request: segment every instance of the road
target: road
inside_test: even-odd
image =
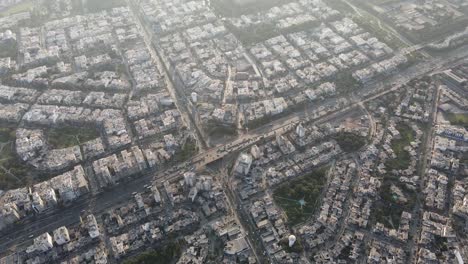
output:
[[[91,195],[74,202],[70,207],[50,211],[21,221],[13,228],[3,231],[0,235],[3,239],[0,243],[0,252],[5,253],[15,245],[23,245],[25,241],[29,242],[29,236],[37,236],[45,232],[49,232],[61,226],[74,224],[78,222],[81,211],[86,210],[98,216],[110,208],[128,202],[134,192],[142,192],[146,184],[150,184],[154,179],[158,182],[177,179],[180,175],[179,171],[194,165],[199,170],[204,169],[207,164],[223,158],[227,155],[240,151],[266,138],[273,137],[277,134],[281,134],[293,128],[300,122],[325,122],[345,115],[355,107],[399,89],[412,79],[440,69],[449,64],[468,56],[468,48],[464,46],[449,53],[443,58],[433,58],[428,61],[419,63],[385,80],[378,82],[366,84],[363,89],[354,93],[353,97],[359,99],[353,99],[351,103],[332,113],[327,113],[322,116],[309,116],[310,111],[315,110],[326,104],[333,103],[329,101],[307,106],[303,111],[299,111],[278,119],[265,126],[251,130],[231,142],[208,149],[201,148],[202,152],[178,166],[159,171],[151,170],[143,172],[137,177],[123,184],[118,185],[108,191],[91,196]],[[175,90],[170,88],[172,96],[176,99],[176,103],[181,112],[188,111],[179,100]],[[152,46],[147,42],[156,61],[162,63]],[[173,87],[172,81],[168,78],[168,86]],[[202,137],[199,132],[195,132],[198,138]],[[192,120],[185,120],[190,124],[194,124]],[[195,125],[191,127],[191,129],[197,130]],[[148,36],[144,39],[148,41]]]
[[[438,84],[435,89],[434,98],[431,108],[431,114],[428,126],[430,128],[425,133],[424,139],[421,143],[421,147],[420,151],[422,154],[419,160],[420,163],[418,167],[417,175],[420,175],[421,179],[418,188],[423,191],[426,169],[430,161],[430,155],[432,151],[435,132],[434,128],[437,124],[437,111],[440,101],[440,89]],[[412,239],[408,243],[407,247],[409,248],[409,259],[411,263],[417,263],[418,247],[417,247],[422,224],[422,215],[424,203],[424,194],[420,192],[416,192],[416,199],[414,208],[412,212],[412,218],[415,220],[410,223],[409,235]]]
[[[207,146],[206,142],[203,137],[203,134],[197,126],[196,122],[190,114],[189,108],[187,106],[187,98],[179,95],[169,74],[168,68],[166,66],[162,61],[153,45],[152,41],[154,37],[152,32],[149,31],[147,27],[143,24],[141,15],[139,15],[138,8],[133,1],[127,1],[128,6],[130,7],[134,14],[136,18],[135,20],[143,36],[143,39],[148,51],[150,52],[153,61],[156,65],[159,72],[164,78],[167,90],[171,96],[180,112],[185,123],[189,129],[194,132],[193,135],[196,139],[197,144],[199,149],[202,150],[206,148]]]
[[[362,102],[358,104],[368,117],[370,124],[369,139],[372,139],[374,136],[377,130],[377,126],[375,120],[374,120],[372,115],[365,106]]]
[[[230,178],[226,169],[222,167],[222,171],[220,173],[224,187],[225,187],[224,192],[226,196],[226,200],[228,207],[232,210],[230,210],[237,223],[243,227],[244,234],[246,239],[256,258],[259,263],[268,263],[265,258],[262,252],[264,247],[260,248],[258,243],[259,242],[253,239],[255,238],[251,235],[255,230],[251,224],[246,221],[249,217],[239,203],[233,187]],[[258,239],[258,236],[255,237]]]
[[[371,13],[365,10],[358,7],[349,1],[347,0],[342,0],[347,4],[354,10],[357,15],[364,18],[368,17],[372,18],[378,22],[381,29],[385,31],[399,39],[403,44],[409,46],[402,49],[400,53],[405,55],[414,51],[419,50],[426,46],[426,44],[420,44],[416,45],[409,40],[404,36],[383,20]],[[428,59],[431,55],[424,51],[419,52]]]
[[[293,128],[300,122],[325,122],[345,115],[355,107],[399,89],[411,79],[439,70],[447,64],[460,59],[468,55],[468,48],[458,54],[447,55],[444,59],[434,59],[433,63],[427,62],[422,65],[417,65],[400,74],[401,80],[397,82],[395,86],[391,86],[394,82],[387,83],[381,82],[367,86],[361,91],[355,94],[363,96],[361,101],[352,103],[332,113],[328,113],[323,116],[315,118],[307,115],[311,109],[317,109],[318,105],[309,106],[304,111],[296,112],[272,122],[268,125],[252,130],[231,142],[208,149],[200,153],[179,166],[158,172],[152,171],[144,172],[140,177],[98,195],[77,201],[70,207],[39,215],[32,221],[26,221],[17,225],[13,228],[1,233],[2,237],[12,237],[8,241],[0,241],[0,252],[4,252],[9,248],[14,245],[23,243],[30,235],[36,236],[64,225],[70,225],[77,222],[81,210],[89,210],[91,200],[96,198],[99,202],[90,212],[99,215],[110,207],[127,202],[132,192],[144,190],[144,185],[152,182],[153,177],[162,181],[174,179],[180,176],[176,171],[194,165],[201,171],[208,164],[224,157],[229,154],[235,153],[252,145],[265,138],[274,137],[277,133],[281,134]],[[379,91],[369,96],[370,91]],[[399,77],[393,77],[389,79],[396,79]]]

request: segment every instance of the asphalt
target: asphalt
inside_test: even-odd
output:
[[[321,122],[345,115],[348,111],[362,103],[375,99],[388,93],[399,89],[410,80],[441,69],[447,65],[460,60],[468,56],[468,44],[448,53],[443,58],[437,57],[414,65],[391,77],[379,82],[366,84],[364,88],[353,95],[354,98],[365,98],[354,102],[334,113],[329,114],[316,120],[312,120],[309,116],[310,111],[335,101],[330,100],[307,107],[302,111],[297,112],[276,120],[265,126],[252,130],[231,142],[207,150],[197,155],[178,168],[182,169],[195,164],[197,169],[203,169],[205,165],[222,158],[227,155],[244,149],[267,137],[271,137],[278,133],[283,133],[305,119],[316,122]],[[158,181],[173,180],[180,176],[175,168],[159,172],[148,171],[124,183],[115,186],[111,189],[93,196],[90,195],[74,202],[71,206],[46,212],[23,220],[11,228],[0,233],[0,256],[5,254],[14,247],[21,246],[31,243],[30,237],[35,237],[45,232],[49,232],[61,226],[73,225],[79,221],[80,214],[84,211],[88,211],[98,216],[110,208],[127,202],[131,199],[133,192],[140,192],[144,190],[144,186],[152,183],[154,178]]]
[[[159,172],[151,171],[145,172],[139,177],[116,186],[112,189],[99,194],[93,197],[89,196],[74,202],[71,206],[61,209],[50,211],[25,220],[17,224],[12,228],[0,233],[1,238],[7,237],[0,242],[0,252],[7,252],[11,247],[21,245],[29,241],[30,236],[37,236],[45,232],[49,232],[61,226],[78,223],[80,214],[83,210],[91,212],[96,215],[100,215],[109,208],[126,202],[132,197],[131,193],[143,191],[146,184],[151,184],[154,177],[162,181],[178,177],[177,167],[167,170],[171,174],[167,175],[164,170]],[[301,111],[276,120],[265,126],[252,130],[233,141],[207,150],[195,156],[183,165],[178,166],[179,169],[186,168],[193,164],[198,169],[203,169],[205,165],[222,158],[229,154],[246,148],[265,138],[272,137],[277,133],[283,133],[302,121],[309,118],[310,111],[324,105],[316,104]],[[316,120],[309,121],[322,122],[343,116],[350,110],[360,104],[377,98],[398,89],[412,79],[440,69],[448,63],[460,60],[468,55],[468,48],[456,53],[449,54],[443,59],[435,58],[433,62],[424,62],[409,68],[405,71],[387,80],[373,84],[369,84],[354,96],[364,96],[365,99],[351,104],[334,113],[329,114]],[[372,91],[377,92],[372,95]]]

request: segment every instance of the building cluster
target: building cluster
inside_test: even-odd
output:
[[[416,123],[402,121],[398,122],[391,119],[388,123],[387,132],[384,137],[382,146],[383,152],[379,154],[380,162],[377,168],[380,174],[391,173],[398,176],[410,176],[414,175],[416,171],[418,151],[420,147],[423,133]],[[397,145],[401,140],[405,140],[403,150],[398,150]],[[409,161],[406,165],[407,160],[403,161],[404,153],[407,153],[406,157],[409,157]]]
[[[403,211],[401,215],[400,221],[398,229],[393,229],[385,227],[382,223],[378,223],[373,227],[373,231],[376,233],[382,234],[385,236],[404,242],[406,242],[408,239],[409,232],[411,219],[412,219],[412,215],[410,213]]]
[[[395,72],[408,61],[406,57],[402,55],[396,55],[393,57],[373,64],[365,68],[357,70],[353,73],[353,77],[360,82],[365,83],[371,80],[377,76],[388,75]]]
[[[237,263],[237,261],[245,262],[250,264],[257,263],[252,249],[247,241],[246,234],[245,230],[234,219],[228,215],[219,219],[211,224],[210,228],[215,232],[216,236],[222,240],[224,248],[223,249],[223,263]]]
[[[412,86],[411,87],[400,104],[395,111],[395,115],[400,117],[418,122],[427,122],[429,118],[432,111],[431,107],[435,96],[434,91],[435,83],[429,78],[424,78],[412,81],[408,86]]]
[[[461,62],[430,77],[419,78],[374,97],[359,98],[378,82],[412,63],[359,22],[357,17],[339,12],[324,0],[295,0],[252,13],[230,18],[218,13],[219,9],[202,0],[179,1],[157,0],[128,1],[120,7],[100,11],[86,10],[87,1],[82,1],[83,12],[77,12],[74,0],[48,1],[34,13],[21,13],[0,19],[0,122],[16,128],[12,152],[31,169],[34,179],[22,188],[0,191],[0,231],[10,235],[1,244],[1,248],[15,247],[13,254],[1,258],[0,263],[119,263],[150,249],[158,251],[180,246],[179,263],[363,263],[462,263],[467,251],[460,231],[468,220],[468,189],[466,156],[468,133],[459,116],[468,110],[468,64]],[[417,2],[405,0],[398,4],[392,2],[373,5],[374,9],[408,32],[427,32],[464,16],[456,7],[465,5],[460,0],[424,0]],[[312,209],[295,224],[290,209],[278,202],[276,193],[295,179],[312,176],[316,168],[323,168],[316,196],[290,201]],[[212,133],[232,130],[245,132],[237,139],[211,148]],[[91,136],[71,135],[76,142],[59,142],[64,134],[52,140],[51,135],[62,131],[89,128]],[[307,109],[282,123],[279,119],[303,107]],[[248,130],[275,120],[279,121],[249,134]],[[446,40],[451,45],[466,36],[462,33]],[[0,0],[0,9],[20,1]],[[19,178],[15,171],[2,168],[11,178]],[[192,147],[204,149],[205,153],[193,156]],[[18,226],[18,239],[8,230]],[[64,220],[46,222],[62,215]],[[331,114],[326,121],[315,119]],[[122,197],[109,192],[122,191]]]
[[[447,72],[442,80],[449,85],[439,87],[441,95],[439,101],[440,105],[437,114],[436,122],[430,147],[431,151],[429,163],[430,167],[426,169],[423,181],[423,189],[425,209],[422,218],[422,228],[418,240],[418,247],[417,258],[418,263],[435,263],[439,260],[462,263],[462,253],[460,242],[457,237],[457,231],[453,229],[456,221],[465,222],[465,183],[460,177],[467,165],[461,159],[466,151],[466,129],[450,122],[452,120],[445,119],[443,114],[449,114],[460,110],[457,99],[463,91],[463,84],[454,82],[456,76],[450,77],[451,72]],[[455,220],[456,216],[462,220]]]
[[[326,21],[337,17],[341,14],[338,11],[331,8],[324,1],[318,0],[300,0],[302,1],[293,2],[273,7],[267,10],[253,14],[242,15],[239,17],[232,17],[228,18],[228,22],[238,29],[242,29],[244,30],[267,24],[273,24],[278,30],[284,30],[296,26],[313,23],[318,21]]]
[[[314,217],[298,229],[314,261],[318,263],[349,262],[360,262],[365,254],[370,253],[372,258],[372,247],[379,250],[381,255],[390,256],[394,253],[392,248],[390,252],[384,247],[377,247],[376,243],[383,243],[383,240],[375,241],[370,245],[366,233],[371,221],[372,207],[377,198],[381,185],[381,180],[375,175],[374,168],[378,160],[380,149],[376,146],[380,146],[383,137],[384,131],[381,125],[377,125],[370,143],[358,152],[358,157],[355,161],[349,160],[342,160],[333,165],[329,173],[330,177],[324,196]],[[365,250],[371,245],[371,252]]]
[[[0,97],[2,101],[0,112],[2,113],[1,120],[7,123],[14,123],[19,122],[22,117],[25,113],[30,104],[39,96],[39,92],[33,89],[18,87],[14,87],[2,85],[0,87],[2,94]]]
[[[162,38],[159,44],[166,64],[174,68],[173,76],[176,80],[176,86],[185,96],[190,97],[189,105],[204,124],[211,122],[218,124],[235,125],[237,118],[237,106],[232,104],[237,98],[247,100],[253,95],[262,91],[259,80],[260,76],[256,73],[247,56],[244,49],[238,40],[232,34],[227,32],[223,25],[218,23],[211,24],[189,29],[181,33],[176,33]],[[233,90],[237,91],[237,96]],[[208,41],[202,40],[211,39]]]
[[[185,237],[184,240],[188,245],[186,250],[182,254],[177,263],[178,264],[190,263],[195,264],[201,264],[205,263],[209,253],[209,248],[210,244],[209,239],[204,229],[196,231],[194,234]]]
[[[0,197],[0,230],[8,227],[25,217],[40,213],[48,209],[55,208],[62,205],[67,205],[88,193],[90,188],[83,168],[80,164],[72,170],[59,175],[43,182],[38,183],[28,188],[26,187],[6,191]]]
[[[133,123],[136,131],[140,139],[146,138],[151,136],[160,135],[164,134],[164,137],[175,137],[170,133],[176,131],[182,127],[183,123],[182,118],[180,112],[176,109],[170,109],[163,112],[155,114],[151,117],[144,118],[137,120]]]
[[[14,55],[14,53],[17,49],[17,36],[10,30],[5,30],[4,32],[0,32],[0,47],[2,51],[1,57],[6,57]]]
[[[467,192],[466,187],[467,189],[466,181],[464,180],[455,180],[454,183],[452,190],[452,211],[453,215],[460,217],[464,221],[466,221],[468,214]]]
[[[359,169],[358,173],[359,177],[359,181],[357,187],[357,191],[352,195],[352,199],[350,203],[350,214],[347,220],[348,224],[355,225],[365,229],[369,224],[371,213],[371,207],[376,198],[382,183],[373,172],[375,163],[378,159],[379,149],[376,148],[374,144],[379,142],[379,138],[375,138],[376,142],[370,145],[360,154],[363,164]]]
[[[450,3],[438,0],[426,0],[418,2],[406,0],[398,3],[387,3],[377,6],[375,10],[384,15],[398,27],[410,33],[425,32],[429,32],[435,28],[437,28],[448,21],[454,21],[463,16],[463,14],[460,9],[460,3]]]
[[[20,12],[6,16],[0,18],[0,29],[3,30],[7,30],[11,28],[14,28],[26,22],[30,22],[31,20],[31,13],[27,11],[23,12]]]
[[[337,259],[343,260],[344,262],[349,261],[357,261],[362,254],[364,243],[364,233],[358,231],[346,230],[337,243],[333,245],[329,250],[325,250],[321,251],[314,255],[314,259],[313,260],[317,263],[329,263]]]
[[[450,69],[446,70],[442,73],[439,76],[443,84],[439,86],[440,100],[439,110],[444,113],[450,114],[451,113],[462,113],[468,109],[468,100],[465,98],[468,94],[468,63],[463,63],[459,65]]]
[[[426,195],[425,204],[428,208],[439,210],[445,210],[448,197],[447,198],[448,192],[448,177],[442,173],[437,171],[431,168],[426,174],[425,185],[426,185],[423,191]]]
[[[272,202],[272,198],[268,193],[268,188],[275,188],[279,184],[299,176],[329,162],[343,151],[335,140],[329,140],[340,133],[345,132],[365,137],[369,135],[369,120],[363,116],[356,115],[349,119],[333,124],[317,125],[313,123],[301,123],[293,127],[284,134],[269,138],[265,143],[253,145],[248,152],[241,153],[234,165],[233,172],[238,178],[234,183],[239,193],[240,198],[247,204],[257,230],[261,230],[256,236],[262,238],[262,244],[269,255],[270,259],[282,258],[280,263],[291,261],[298,261],[298,257],[293,253],[283,254],[281,250],[286,248],[274,246],[278,244],[284,247],[284,241],[289,230],[283,228],[283,222],[287,220],[281,210]],[[308,221],[298,227],[295,233],[299,234],[305,251],[312,250],[317,253],[313,255],[316,262],[326,263],[338,257],[345,248],[354,247],[347,258],[357,260],[363,251],[363,234],[350,228],[362,221],[368,221],[372,202],[365,202],[368,196],[375,195],[380,185],[378,180],[369,178],[363,178],[359,196],[350,202],[349,197],[353,188],[352,183],[357,175],[357,164],[349,160],[340,161],[334,166],[333,172],[328,172],[330,178],[323,198],[321,198],[319,212]],[[332,251],[316,251],[321,247],[333,240],[334,234],[338,228],[348,228],[347,236],[341,236]],[[362,219],[366,215],[360,210],[366,210],[367,205],[367,219]],[[265,191],[262,199],[256,198]],[[369,160],[370,167],[374,163]],[[363,208],[362,201],[367,204]],[[271,235],[263,234],[270,231]]]
[[[339,18],[339,12],[329,7],[323,0],[301,0],[275,7],[263,12],[235,17],[217,18],[202,1],[193,1],[173,4],[166,1],[141,1],[139,7],[154,34],[158,35],[157,48],[175,84],[175,88],[185,95],[190,113],[199,124],[206,128],[219,125],[231,127],[254,126],[309,100],[336,96],[341,88],[330,81],[341,72],[351,71],[356,79],[363,82],[368,81],[379,75],[390,75],[408,60],[403,56],[395,56],[392,48],[359,26],[349,17]],[[282,34],[257,43],[247,44],[240,41],[249,29],[272,23],[281,30]],[[290,33],[284,29],[294,28],[314,24],[311,29]]]
[[[128,149],[125,149],[119,152],[103,158],[93,161],[92,165],[96,181],[98,184],[99,188],[102,188],[113,185],[123,178],[143,171],[148,168],[148,163],[154,166],[155,165],[152,161],[148,161],[142,151],[138,146],[134,146]]]
[[[50,89],[57,95],[52,98],[48,98],[48,100],[55,100],[59,103],[65,104],[78,105],[87,101],[90,101],[85,99],[94,93],[95,94],[99,92],[108,96],[125,96],[122,92],[130,89],[130,83],[113,71],[96,71],[91,73],[87,71],[82,71],[80,72],[59,77],[55,79],[50,83],[52,87],[57,89]],[[93,92],[87,93],[87,90],[99,90]],[[115,94],[106,93],[102,91],[107,91]],[[64,65],[65,69],[69,65]],[[46,104],[51,102],[45,101]],[[107,107],[111,107],[114,105],[110,105]],[[43,99],[46,99],[45,95]]]
[[[23,115],[22,121],[32,126],[44,126],[48,127],[72,125],[79,126],[85,125],[92,126],[96,126],[102,128],[103,134],[103,143],[106,149],[110,151],[129,145],[132,141],[129,134],[124,115],[121,110],[107,109],[93,109],[81,107],[55,106],[53,105],[34,105]],[[53,159],[56,155],[53,155],[53,150],[49,151],[47,142],[38,142],[29,140],[28,136],[39,138],[45,133],[40,129],[31,129],[25,128],[17,131],[17,151],[23,160],[31,163],[33,166],[51,170],[59,168],[64,161]],[[50,165],[40,163],[43,156],[51,155]]]
[[[246,121],[252,122],[257,120],[261,120],[266,118],[270,118],[280,114],[286,111],[288,107],[287,102],[281,97],[278,98],[268,99],[267,100],[259,101],[249,104],[243,106],[243,114]]]
[[[22,2],[22,0],[4,0],[0,1],[0,9],[5,9],[7,8],[15,5]]]
[[[195,172],[185,172],[183,175],[183,180],[171,183],[167,181],[164,182],[164,189],[168,196],[170,203],[174,205],[189,202],[199,206],[205,217],[215,216],[226,211],[226,206],[221,184],[210,176],[197,175]]]
[[[9,264],[8,260],[16,259],[15,263],[36,263],[40,264],[45,263],[89,263],[104,264],[108,263],[109,251],[105,246],[105,242],[98,223],[93,214],[84,214],[80,217],[80,221],[77,225],[59,227],[50,232],[46,232],[32,239],[31,244],[23,250],[19,250],[13,254],[0,260],[4,260]]]
[[[256,235],[261,238],[261,242],[266,250],[266,252],[271,260],[277,263],[296,263],[300,257],[297,253],[290,253],[286,251],[289,245],[285,243],[291,233],[286,224],[284,216],[274,203],[273,198],[270,196],[266,195],[257,200],[253,200],[249,210],[250,215],[256,227]]]
[[[356,174],[356,166],[357,165],[348,160],[338,162],[335,166],[334,166],[330,175],[331,178],[327,187],[326,194],[322,200],[321,205],[318,211],[316,220],[308,222],[299,229],[302,238],[307,247],[312,249],[329,242],[334,233],[344,221],[343,217],[345,212],[344,207],[347,203],[346,199],[348,196],[351,189],[351,183]],[[318,262],[320,259],[324,260],[324,256],[318,254],[314,257]],[[336,256],[342,251],[338,250]]]
[[[172,211],[171,215],[164,218],[159,218],[130,227],[127,228],[128,231],[109,237],[110,245],[114,258],[119,259],[135,251],[147,249],[148,245],[154,244],[158,242],[162,242],[166,236],[179,233],[190,230],[197,226],[199,220],[197,215],[193,212],[182,209]]]
[[[255,145],[251,147],[250,153],[244,153],[240,155],[234,167],[235,174],[238,175],[238,188],[242,199],[247,199],[260,191],[264,190],[270,186],[274,186],[290,178],[293,178],[305,173],[315,167],[325,164],[330,161],[342,151],[335,141],[328,141],[321,143],[315,142],[312,144],[307,145],[308,150],[304,151],[296,149],[293,143],[285,136],[277,136],[274,140],[259,146]]]
[[[26,188],[7,191],[0,195],[1,229],[19,220],[50,209],[56,210],[60,205],[71,203],[91,191],[99,192],[127,177],[158,169],[180,152],[184,143],[189,139],[185,124],[165,84],[162,74],[145,44],[136,20],[129,7],[122,7],[83,15],[65,16],[61,15],[40,25],[15,24],[1,29],[0,44],[2,50],[17,48],[14,54],[0,54],[1,60],[0,73],[5,74],[0,87],[0,121],[17,126],[14,148],[19,158],[34,170],[54,177]],[[65,142],[66,147],[58,146],[49,141],[49,128],[61,133],[62,127],[85,127],[95,131],[96,137],[80,143],[76,135],[76,145]],[[151,139],[151,143],[138,147],[139,142]],[[14,67],[18,52],[23,59]],[[14,21],[14,15],[8,21]],[[89,164],[82,167],[83,162]]]
[[[375,240],[371,242],[369,254],[367,258],[367,263],[377,264],[378,263],[406,263],[407,259],[404,251],[401,247],[381,241]]]
[[[177,2],[175,5],[174,2],[168,0],[158,1],[145,0],[140,3],[140,9],[153,30],[159,34],[168,34],[191,26],[192,25],[215,21],[217,16],[204,4],[199,1]]]
[[[458,242],[455,235],[450,219],[445,216],[432,212],[427,211],[423,213],[422,220],[422,226],[418,241],[419,247],[417,257],[417,263],[434,263],[441,259],[448,261],[457,262],[456,251]],[[451,250],[447,250],[450,246]]]
[[[407,241],[411,214],[403,213],[399,229],[389,229],[377,222],[373,227],[373,231],[378,236],[371,238],[361,229],[367,229],[371,222],[372,205],[377,198],[377,194],[381,185],[380,180],[372,176],[374,164],[378,158],[378,149],[372,144],[360,152],[359,164],[353,166],[357,166],[357,184],[349,199],[343,202],[342,207],[335,208],[328,217],[323,213],[330,208],[323,204],[318,217],[327,221],[321,229],[316,223],[314,229],[307,225],[301,228],[314,254],[314,260],[318,263],[328,263],[336,261],[353,262],[360,261],[365,253],[368,263],[406,263],[406,255],[403,249],[393,242],[388,243],[388,237],[397,240]],[[334,173],[349,181],[353,181],[352,174],[342,174],[341,170],[346,169],[345,163],[337,163]],[[338,242],[328,246],[329,242],[336,236]],[[347,215],[347,219],[340,223],[340,215]],[[340,205],[339,195],[333,203]],[[348,161],[348,171],[353,168],[349,165],[355,164]],[[327,194],[335,190],[332,184]],[[342,191],[352,187],[342,185]],[[336,175],[332,182],[336,182]],[[345,191],[341,196],[346,195]]]
[[[1,260],[18,259],[22,263],[48,263],[52,262],[65,263],[108,263],[112,260],[118,260],[147,249],[151,246],[163,247],[168,243],[163,239],[169,236],[187,235],[185,238],[187,245],[186,249],[179,263],[186,263],[181,260],[199,261],[191,263],[203,263],[207,256],[210,244],[215,242],[208,239],[210,230],[216,230],[218,238],[225,242],[225,259],[232,262],[241,256],[255,264],[255,260],[244,237],[243,243],[248,247],[240,249],[242,245],[241,227],[229,218],[217,218],[224,215],[224,211],[220,211],[215,219],[224,219],[223,222],[217,222],[209,228],[203,228],[193,234],[200,224],[200,217],[196,210],[190,209],[183,204],[176,204],[171,201],[164,185],[158,186],[156,182],[152,185],[148,185],[145,191],[133,193],[133,199],[119,206],[106,210],[104,214],[96,218],[93,214],[80,216],[81,223],[76,226],[67,227],[63,226],[27,241],[28,246]],[[195,199],[193,208],[212,202],[221,208],[225,208],[223,195],[219,186],[210,188],[212,182],[203,177],[198,178],[187,172],[182,182],[193,183],[191,194],[194,188],[201,188],[198,197],[192,196],[188,200]],[[2,198],[12,198],[23,199],[23,207],[28,207],[19,192],[8,194]],[[205,214],[207,218],[211,214]],[[170,206],[171,210],[167,210]]]
[[[185,243],[181,244],[183,251],[178,263],[205,263],[208,257],[213,257],[226,263],[236,263],[240,260],[250,263],[256,263],[256,259],[246,237],[246,232],[239,223],[234,220],[231,215],[227,215],[227,208],[225,202],[225,195],[219,183],[209,176],[199,176],[191,172],[187,172],[182,175],[178,174],[169,182],[154,181],[153,184],[146,185],[143,191],[133,193],[131,199],[118,206],[107,209],[101,214],[96,216],[82,212],[79,225],[62,226],[26,241],[25,247],[0,260],[18,259],[19,263],[48,263],[52,262],[65,263],[112,263],[155,247],[163,248],[179,241],[169,241],[165,238],[182,236]],[[23,200],[22,207],[28,207],[24,200],[29,197],[27,193],[21,198],[20,191],[12,192],[2,197],[15,197]],[[213,252],[212,247],[224,246],[223,254],[217,255],[218,248]],[[177,196],[185,196],[184,201],[177,201]],[[181,193],[176,193],[174,188],[182,189]],[[35,186],[33,196],[38,191]],[[64,197],[68,194],[62,193]],[[102,203],[107,204],[104,199]]]

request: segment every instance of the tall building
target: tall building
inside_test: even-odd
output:
[[[39,236],[34,239],[34,248],[36,251],[40,251],[45,252],[53,248],[53,240],[49,233],[45,233]]]
[[[252,163],[252,157],[250,154],[242,153],[237,160],[235,167],[235,172],[242,175],[246,175],[249,173]]]
[[[53,233],[54,240],[58,245],[62,245],[69,242],[70,240],[70,238],[68,230],[65,226],[64,226],[57,228]]]

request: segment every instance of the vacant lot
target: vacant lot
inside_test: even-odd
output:
[[[450,113],[446,114],[447,119],[449,120],[452,125],[455,125],[462,126],[468,129],[468,114],[459,114]]]
[[[175,153],[177,154],[174,157],[174,161],[179,162],[183,162],[194,156],[198,151],[197,143],[196,140],[190,137],[185,142],[181,147],[181,150]]]
[[[16,134],[15,136],[16,128],[0,128],[0,190],[10,189],[28,185],[32,181],[28,174],[29,170],[25,163],[18,158],[16,154],[15,146]]]
[[[31,1],[23,1],[17,4],[0,11],[0,17],[9,16],[13,14],[15,14],[32,10],[34,6],[34,1],[30,0]]]
[[[47,139],[49,144],[54,148],[60,149],[82,144],[84,142],[98,138],[100,135],[99,129],[95,127],[78,127],[66,126],[64,127],[56,128],[52,128],[47,131]]]
[[[409,145],[413,141],[415,136],[413,131],[411,127],[410,128],[407,124],[399,123],[396,128],[400,132],[401,138],[394,138],[391,143],[391,147],[397,157],[393,159],[388,160],[385,165],[390,170],[400,170],[408,168],[411,160],[410,155],[404,148]]]
[[[182,248],[182,243],[178,242],[171,242],[163,248],[157,250],[153,250],[145,252],[135,257],[124,262],[126,264],[168,264],[175,263],[180,258],[182,251],[181,246]]]
[[[372,213],[376,222],[380,222],[381,223],[388,228],[398,229],[401,219],[401,215],[403,211],[411,212],[414,207],[416,199],[416,192],[405,188],[405,186],[401,184],[394,179],[385,179],[384,180],[379,193],[380,199],[376,201],[372,210]],[[397,198],[392,192],[390,186],[393,184],[397,186],[403,191],[403,193],[408,200],[406,203],[398,203]]]
[[[100,1],[94,0],[87,0],[85,6],[89,12],[98,12],[104,10],[122,6],[125,6],[126,4],[125,0],[98,0]]]
[[[342,150],[348,153],[357,151],[361,148],[366,144],[366,138],[361,136],[354,133],[346,132],[342,132],[337,134],[334,138],[335,139]]]

